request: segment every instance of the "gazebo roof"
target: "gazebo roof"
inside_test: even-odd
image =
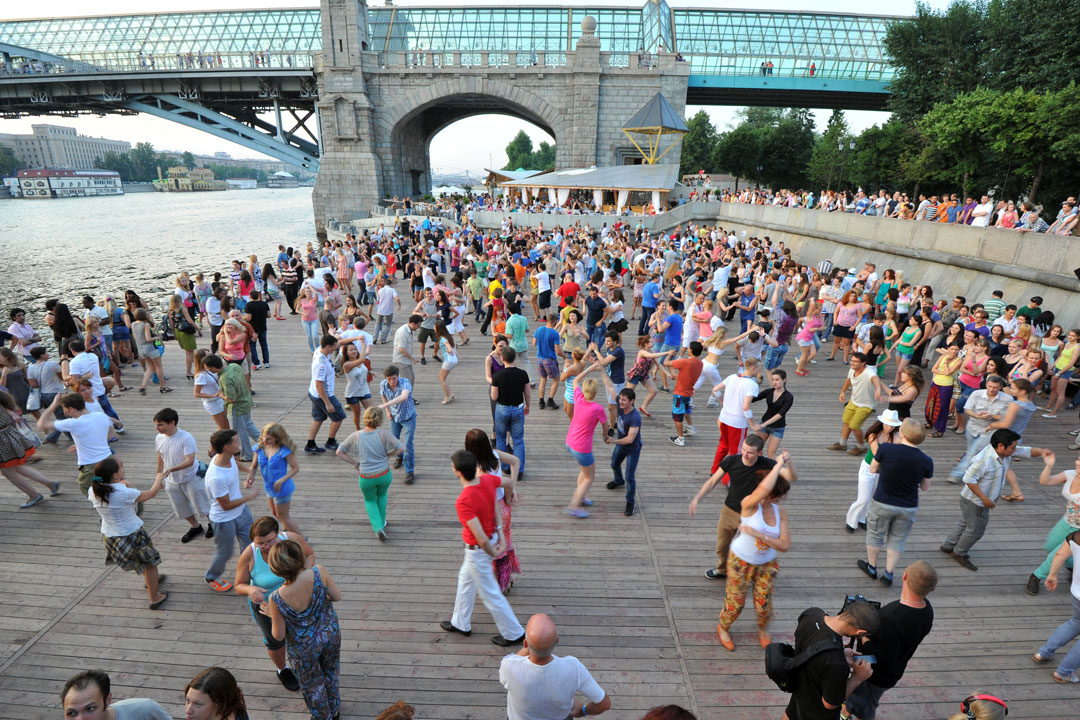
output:
[[[637,132],[688,133],[689,129],[684,121],[662,94],[658,92],[641,110],[621,128],[626,131]]]

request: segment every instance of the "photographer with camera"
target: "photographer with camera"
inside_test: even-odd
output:
[[[897,684],[903,675],[909,661],[932,628],[934,616],[933,609],[926,596],[936,588],[938,574],[928,562],[920,560],[909,565],[903,575],[900,599],[887,604],[879,610],[879,630],[861,644],[859,656],[873,664],[873,675],[855,688],[845,702],[840,715],[841,719],[875,720],[877,708],[884,693]]]
[[[783,715],[784,720],[836,720],[840,715],[841,707],[852,691],[872,675],[873,669],[868,660],[856,658],[852,651],[843,649],[842,638],[863,636],[878,632],[879,616],[877,608],[869,602],[858,600],[846,604],[838,615],[828,615],[820,608],[812,607],[800,614],[795,632],[795,655],[819,643],[832,643],[836,647],[813,655],[799,667],[793,678],[791,699]]]

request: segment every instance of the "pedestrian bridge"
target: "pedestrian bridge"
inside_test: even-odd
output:
[[[688,104],[745,105],[883,109],[893,73],[881,45],[893,17],[712,9],[671,9],[665,0],[650,0],[632,7],[477,7],[447,6],[367,8],[364,0],[322,0],[320,9],[163,13],[0,22],[0,117],[146,112],[196,128],[313,171],[323,166],[333,137],[346,139],[338,156],[354,174],[357,160],[378,156],[364,172],[374,180],[357,205],[338,205],[325,213],[317,200],[316,222],[373,204],[386,194],[421,194],[431,187],[427,147],[434,135],[451,122],[480,113],[503,113],[530,120],[556,137],[561,167],[627,163],[634,151],[616,130],[658,91],[681,113]],[[577,40],[588,16],[590,29],[583,56]],[[678,163],[677,149],[664,160]]]

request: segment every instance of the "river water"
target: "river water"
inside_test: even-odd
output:
[[[117,197],[0,200],[0,256],[4,272],[0,273],[0,327],[7,328],[11,306],[27,308],[34,328],[43,327],[44,301],[58,296],[76,311],[85,293],[99,300],[109,293],[122,302],[123,290],[133,289],[156,310],[159,299],[172,292],[179,271],[204,272],[210,280],[214,271],[227,271],[233,258],[244,260],[254,252],[261,264],[276,259],[277,245],[296,246],[315,241],[310,187],[187,193],[135,193]]]

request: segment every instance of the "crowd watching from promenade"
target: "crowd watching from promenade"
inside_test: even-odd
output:
[[[99,516],[106,560],[141,577],[149,609],[168,609],[182,583],[188,594],[235,593],[254,621],[220,629],[264,643],[280,683],[321,720],[352,716],[341,690],[340,647],[355,647],[357,612],[377,623],[377,605],[342,605],[341,577],[363,580],[364,569],[320,564],[336,552],[316,526],[295,517],[318,494],[316,474],[346,476],[369,515],[353,542],[421,554],[424,542],[456,543],[463,552],[453,608],[427,626],[448,643],[473,644],[474,610],[499,629],[486,673],[507,688],[506,715],[513,720],[581,718],[621,707],[589,671],[616,669],[597,648],[587,663],[556,653],[559,591],[549,591],[550,614],[519,615],[506,596],[523,567],[550,561],[554,551],[510,530],[522,507],[553,524],[627,523],[670,484],[634,473],[643,461],[689,460],[708,479],[671,528],[710,538],[699,517],[717,518],[716,559],[702,552],[702,590],[713,594],[719,659],[752,652],[732,637],[755,622],[761,647],[794,631],[795,651],[818,650],[794,676],[787,718],[873,718],[882,695],[922,662],[915,649],[932,630],[937,561],[973,572],[997,555],[995,583],[1054,592],[1064,567],[1080,560],[1080,460],[1046,446],[1080,450],[1076,417],[1080,330],[1062,326],[1042,297],[1010,295],[1006,280],[986,296],[924,284],[920,266],[881,267],[871,252],[859,268],[796,257],[783,243],[716,225],[689,224],[655,235],[620,218],[595,231],[579,225],[527,228],[508,216],[496,229],[477,228],[467,206],[461,225],[393,216],[376,228],[301,247],[271,247],[270,260],[221,258],[221,268],[177,275],[169,312],[131,290],[98,298],[56,297],[39,308],[12,307],[0,359],[0,472],[26,497],[20,506],[31,517],[60,493],[78,493],[86,518]],[[849,595],[899,585],[900,600],[880,608],[854,597],[839,613],[811,607],[785,628],[771,621],[777,593],[788,606],[800,600],[777,577],[783,553],[807,540],[803,517],[786,511],[835,482],[856,502],[833,510],[836,539],[862,554]],[[1071,233],[1078,219],[1072,198],[1045,229],[1000,201],[824,194],[748,191],[720,199],[931,221]],[[108,674],[95,670],[72,677],[60,694],[68,717],[161,718],[154,700],[113,700]],[[1080,644],[1057,656],[1080,632],[1080,579],[1072,579],[1071,608],[1055,601],[1024,612],[1065,621],[1032,656],[1054,665],[1031,680],[1079,683]],[[185,690],[189,718],[247,718],[244,697],[227,669],[202,672]],[[395,520],[395,504],[436,483],[455,490],[454,523],[432,524],[419,540]],[[1045,537],[1045,563],[1011,578],[1000,567],[1010,550],[977,543],[1007,530]],[[1052,529],[1003,512],[1035,483],[1061,487],[1065,515]],[[125,437],[121,415],[154,417],[156,476],[126,479],[124,461],[149,451]],[[307,437],[301,445],[258,403],[270,380],[300,398],[312,420],[280,419]],[[839,404],[814,408],[811,422],[836,428],[834,444],[788,451],[783,439],[806,429],[811,390],[824,385]],[[139,513],[163,490],[179,523],[153,533]],[[560,482],[570,500],[566,509],[539,506],[520,485]],[[960,510],[947,516],[919,512],[921,502],[942,477]],[[177,559],[176,541],[205,568],[204,581],[165,571]],[[973,694],[963,701],[967,717],[995,717],[978,709],[1005,705],[995,696]],[[416,452],[448,440],[431,432],[430,417],[453,429],[452,453]],[[170,389],[200,400],[206,412],[178,412],[164,395]],[[633,717],[694,719],[689,710],[666,704]],[[905,544],[912,531],[934,535],[933,556]],[[310,365],[310,374],[282,371],[280,357],[292,353]],[[539,468],[557,448],[561,476],[540,477]],[[622,513],[594,507],[597,494],[610,493]],[[412,717],[412,708],[400,701],[378,717]],[[670,393],[670,417],[648,404]],[[50,458],[48,476],[31,467],[42,455]],[[455,397],[480,399],[474,415]],[[589,642],[568,629],[565,646]],[[127,383],[142,371],[141,393]],[[719,485],[726,499],[705,501]]]
[[[450,196],[436,199],[432,202],[414,202],[395,197],[387,203],[396,210],[431,216],[430,221],[435,223],[437,218],[449,218],[461,223],[474,222],[476,212],[525,213],[560,215],[610,215],[626,217],[655,216],[688,203],[703,201],[713,201],[849,213],[871,217],[955,224],[1067,236],[1076,234],[1080,220],[1080,207],[1075,196],[1068,196],[1056,211],[1028,201],[998,199],[987,194],[964,196],[954,193],[931,194],[921,193],[914,199],[904,192],[823,189],[817,192],[747,188],[742,190],[722,189],[691,179],[671,194],[671,199],[654,208],[648,193],[633,193],[622,206],[609,204],[596,208],[592,191],[572,191],[563,205],[550,198],[545,188],[539,188],[540,192],[512,198],[485,193],[469,196]]]

